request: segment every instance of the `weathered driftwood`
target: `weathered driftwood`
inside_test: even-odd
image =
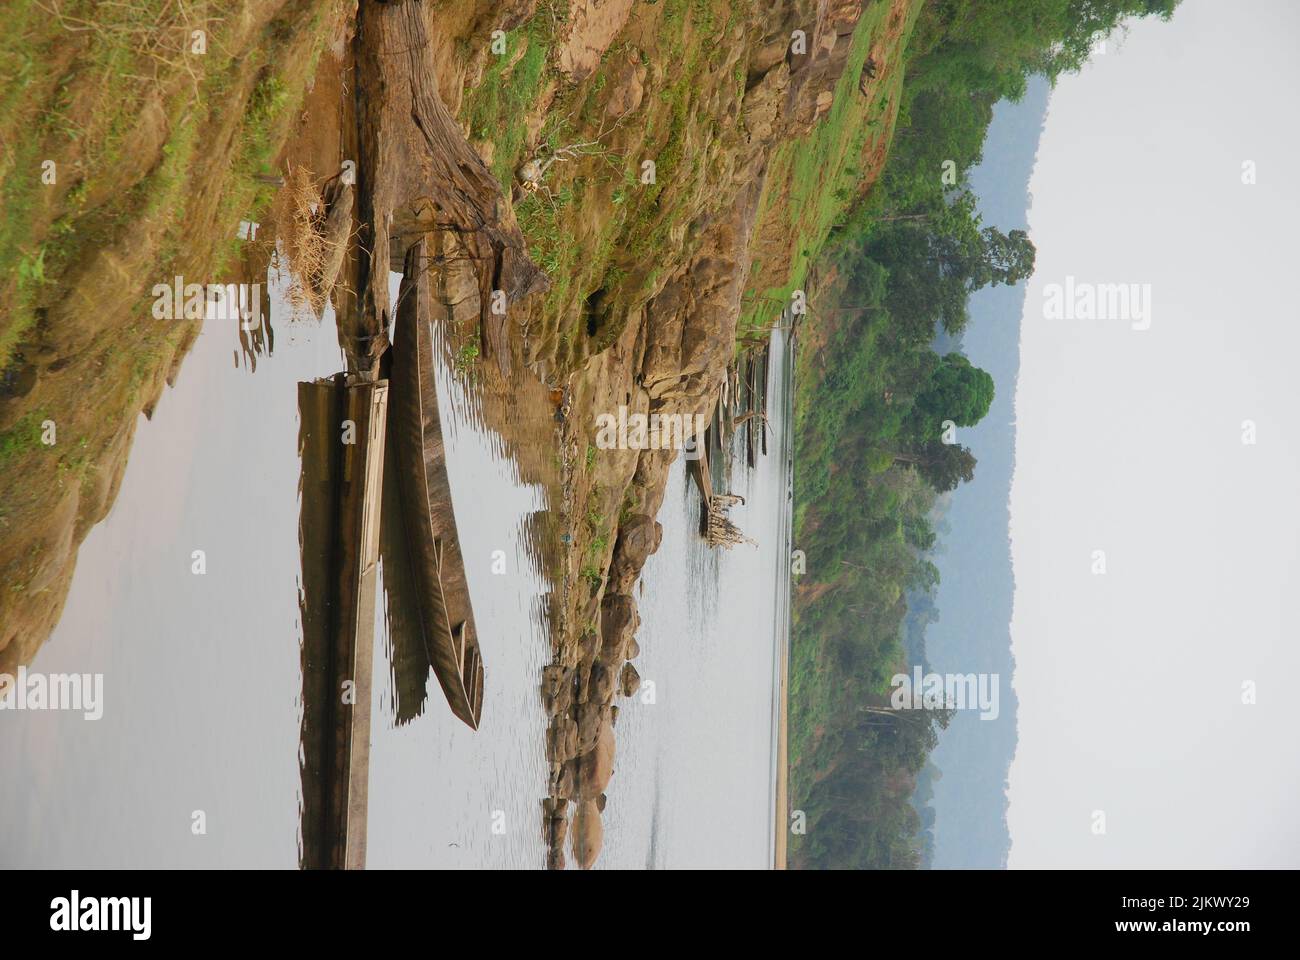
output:
[[[504,374],[510,368],[505,311],[493,311],[495,290],[501,292],[506,310],[547,285],[546,277],[529,261],[524,241],[500,185],[465,138],[439,96],[425,13],[417,0],[389,3],[361,0],[357,15],[356,68],[358,215],[360,226],[355,305],[360,329],[371,332],[358,349],[357,365],[373,370],[387,345],[384,335],[391,315],[388,293],[388,271],[404,262],[410,245],[423,236],[430,240],[427,266],[437,271],[433,296],[455,321],[476,317],[484,355],[495,359]]]
[[[744,503],[744,498],[737,495],[717,494],[710,498],[705,508],[705,537],[711,547],[721,546],[729,549],[733,545],[741,543],[755,544],[754,540],[745,536],[728,517],[729,508],[737,503]]]
[[[435,673],[454,714],[476,730],[481,718],[484,676],[462,555],[460,551],[447,468],[434,373],[433,304],[430,274],[424,262],[427,242],[422,237],[409,247],[398,300],[391,384],[389,428],[396,455],[412,576],[418,598],[422,636]]]
[[[708,454],[707,434],[701,441],[702,450],[699,458],[688,462],[688,471],[698,486],[701,498],[700,533],[711,547],[722,546],[728,548],[738,543],[756,543],[751,539],[746,537],[728,517],[728,511],[734,504],[746,502],[740,495],[714,493],[712,486],[712,479]]]

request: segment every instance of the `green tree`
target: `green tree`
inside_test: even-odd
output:
[[[1029,277],[1033,272],[1036,256],[1036,248],[1024,230],[1013,230],[1006,235],[991,226],[981,230],[982,252],[978,267],[972,277],[978,284],[971,289],[978,289],[985,285],[1013,285]]]
[[[894,462],[914,466],[934,489],[940,493],[950,492],[963,482],[972,481],[977,460],[968,448],[955,444],[946,444],[940,441],[927,441],[914,450],[901,452],[894,455]]]
[[[970,363],[969,359],[962,354],[954,352],[943,356],[925,388],[916,398],[911,412],[909,437],[916,440],[941,440],[944,421],[951,421],[958,426],[973,426],[985,416],[994,397],[995,387],[991,375]]]

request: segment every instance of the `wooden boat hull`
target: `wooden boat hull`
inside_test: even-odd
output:
[[[397,455],[402,511],[425,648],[452,712],[471,728],[479,728],[484,686],[483,668],[452,503],[434,373],[433,299],[425,256],[426,240],[420,239],[408,249],[397,309],[390,388],[390,439]]]

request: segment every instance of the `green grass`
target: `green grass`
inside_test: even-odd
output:
[[[858,89],[860,74],[871,46],[886,24],[888,4],[875,4],[864,13],[855,30],[845,69],[836,87],[831,108],[806,138],[780,145],[773,153],[759,223],[766,218],[778,218],[786,234],[794,238],[792,259],[784,281],[748,291],[748,303],[737,329],[739,336],[770,325],[796,289],[804,287],[810,265],[818,258],[835,225],[845,217],[860,189],[862,155],[892,132],[887,121],[889,104],[899,97],[903,80],[900,70],[891,73],[868,100]],[[750,277],[761,278],[763,263],[755,260]],[[780,208],[777,199],[783,186],[788,190],[788,201]],[[906,31],[899,44],[906,44]]]
[[[507,37],[507,53],[489,63],[480,83],[467,90],[461,112],[474,138],[492,141],[492,172],[509,188],[519,165],[529,158],[524,119],[551,82],[557,89],[537,139],[539,161],[563,146],[584,145],[576,154],[548,168],[542,189],[519,198],[514,210],[534,262],[548,275],[551,285],[541,305],[538,335],[561,368],[570,367],[615,341],[627,317],[659,288],[666,251],[677,248],[681,228],[709,202],[705,162],[714,154],[703,146],[724,135],[710,114],[701,113],[695,100],[718,79],[709,77],[718,47],[704,38],[714,36],[725,19],[729,28],[737,16],[725,0],[662,0],[658,8],[647,7],[656,37],[641,42],[643,63],[651,56],[672,63],[660,86],[648,79],[640,109],[626,124],[612,125],[604,109],[616,66],[625,63],[630,49],[626,40],[614,43],[589,77],[574,85],[551,67],[548,59],[554,42],[552,19],[544,9]],[[744,76],[727,72],[723,80],[743,97]],[[655,182],[641,183],[642,161],[655,161]],[[599,311],[586,309],[599,293]]]
[[[467,93],[465,106],[473,139],[493,141],[494,148],[491,170],[507,190],[514,179],[514,172],[524,159],[522,155],[527,135],[524,119],[545,85],[548,72],[548,55],[554,40],[549,16],[539,14],[506,36],[506,54],[492,55],[481,82]]]
[[[19,0],[6,15],[6,30],[0,34],[0,75],[17,79],[0,90],[0,195],[6,215],[0,222],[0,300],[6,278],[16,278],[6,310],[0,310],[0,369],[4,369],[34,325],[43,294],[57,287],[67,267],[115,244],[125,231],[143,224],[162,226],[164,260],[178,253],[186,237],[189,202],[195,195],[194,170],[204,158],[199,150],[217,116],[247,89],[248,77],[258,78],[239,125],[236,146],[217,215],[221,223],[255,217],[271,197],[271,188],[251,178],[268,170],[285,138],[326,37],[320,28],[332,5],[322,3],[308,13],[313,44],[310,58],[289,55],[302,24],[274,21],[254,49],[229,52],[221,41],[220,25],[243,7],[235,2],[191,5],[182,20],[168,0],[138,0],[130,5],[64,2],[66,25],[31,2]],[[150,98],[160,98],[168,122],[159,165],[137,183],[121,183],[121,171],[136,146],[131,137]],[[210,33],[207,54],[188,54],[189,27],[205,23]],[[229,238],[218,243],[217,270],[237,252],[233,226]],[[56,184],[41,183],[41,164],[46,159],[58,162]],[[158,72],[145,47],[174,61]],[[75,43],[76,55],[61,61],[54,54]],[[61,76],[47,69],[49,62],[68,62]],[[87,197],[101,198],[96,209],[85,209]],[[94,29],[67,30],[92,21]]]
[[[46,416],[41,412],[33,411],[22,417],[7,430],[0,432],[0,464],[8,464],[42,447],[41,439],[42,425]]]

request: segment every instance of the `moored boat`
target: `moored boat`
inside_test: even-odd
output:
[[[433,298],[424,258],[426,240],[420,239],[408,249],[398,302],[393,347],[389,424],[390,438],[397,455],[402,509],[423,640],[433,668],[454,715],[476,730],[481,718],[484,672],[456,525],[446,461],[434,370]]]

